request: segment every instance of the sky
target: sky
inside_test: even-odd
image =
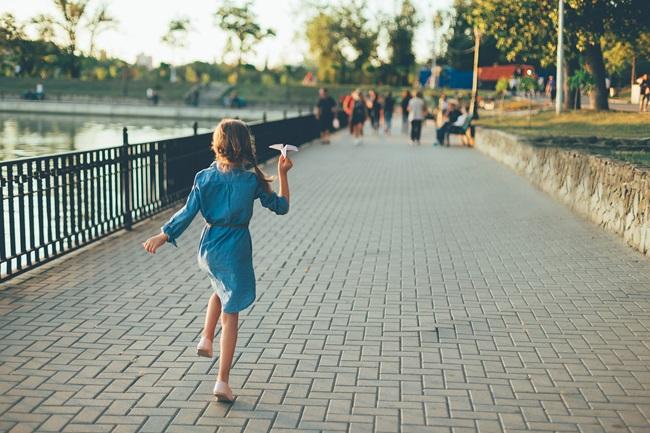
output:
[[[96,48],[106,50],[107,54],[133,63],[139,53],[151,55],[156,66],[160,61],[182,64],[196,60],[211,62],[222,60],[227,37],[215,24],[214,13],[223,2],[216,0],[104,0],[109,6],[108,11],[119,21],[116,29],[107,31],[97,37]],[[285,64],[301,64],[308,55],[308,46],[304,36],[304,23],[314,10],[304,10],[304,0],[253,0],[254,10],[262,27],[271,28],[276,32],[276,36],[262,41],[247,60],[261,68],[267,61],[270,67]],[[416,35],[414,47],[418,61],[426,61],[431,55],[433,40],[432,16],[437,9],[449,9],[452,0],[412,0],[424,21]],[[38,14],[45,13],[54,15],[56,11],[51,0],[0,0],[0,14],[8,12],[13,13],[19,21],[25,21]],[[161,38],[166,31],[170,20],[186,17],[191,20],[192,29],[186,48],[173,50],[160,42]],[[372,19],[382,13],[395,14],[402,0],[368,0],[368,18]],[[80,37],[81,50],[88,50],[88,36],[85,31]],[[90,0],[91,11],[103,0]]]

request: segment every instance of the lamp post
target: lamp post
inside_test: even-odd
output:
[[[556,77],[556,93],[555,110],[556,114],[561,114],[563,102],[564,73],[563,69],[564,69],[563,37],[564,23],[564,0],[559,0],[558,11],[558,29],[557,52],[557,57],[556,64],[557,62]]]
[[[433,37],[433,54],[432,52],[431,82],[430,87],[434,90],[437,86],[437,77],[436,73],[437,65],[437,44],[438,40],[437,38],[438,34],[438,30],[442,27],[443,21],[443,17],[441,12],[437,11],[433,18],[433,28],[434,32]]]
[[[478,66],[479,62],[479,54],[481,34],[480,30],[476,27],[474,27],[474,33],[475,39],[474,52],[473,71],[472,90],[472,94],[470,102],[470,114],[474,115],[476,113],[476,109],[478,93],[478,80],[479,70]]]

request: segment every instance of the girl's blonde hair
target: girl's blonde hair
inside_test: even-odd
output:
[[[241,167],[252,166],[258,179],[269,193],[272,190],[270,184],[273,179],[266,176],[257,165],[254,142],[254,139],[248,127],[243,121],[235,119],[223,119],[217,126],[213,134],[212,149],[215,154],[215,158],[218,165],[223,169],[227,171],[234,167]]]

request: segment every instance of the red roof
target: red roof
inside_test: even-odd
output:
[[[529,65],[518,65],[515,64],[511,65],[502,65],[483,67],[479,67],[479,81],[496,81],[501,78],[511,78],[517,68],[521,68],[522,74],[526,74],[526,71],[530,70],[532,76],[535,76],[535,71],[533,66]]]

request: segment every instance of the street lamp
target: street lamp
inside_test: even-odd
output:
[[[437,38],[438,30],[442,27],[443,21],[443,17],[441,12],[437,11],[433,18],[433,28],[434,32],[433,37],[433,54],[432,52],[431,82],[430,87],[434,89],[437,87],[437,78],[436,74],[437,64]]]
[[[559,0],[558,13],[558,34],[557,47],[556,92],[555,108],[556,114],[560,114],[562,110],[563,100],[563,89],[564,85],[563,68],[564,57],[563,52],[563,38],[564,16],[564,0]]]

